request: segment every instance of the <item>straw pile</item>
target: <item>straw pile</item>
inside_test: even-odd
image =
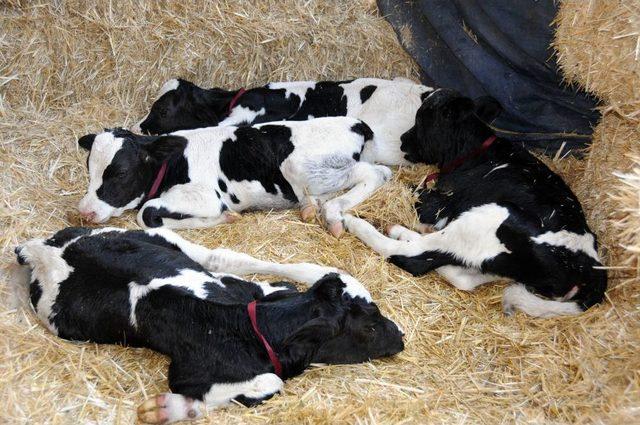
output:
[[[144,113],[164,79],[179,75],[202,84],[235,87],[289,79],[339,79],[356,76],[417,77],[416,67],[396,42],[393,31],[376,13],[371,1],[341,2],[266,1],[200,2],[196,6],[175,2],[94,2],[74,1],[43,3],[14,1],[0,5],[0,201],[2,266],[14,261],[10,251],[17,243],[31,237],[42,237],[64,226],[81,224],[75,209],[86,185],[85,154],[76,148],[76,137],[104,126],[130,125]],[[503,317],[500,306],[501,284],[491,285],[471,294],[455,290],[433,274],[417,279],[384,262],[350,235],[335,241],[317,224],[303,224],[295,210],[245,214],[237,224],[182,233],[185,237],[211,247],[222,245],[275,261],[311,261],[337,266],[351,272],[367,285],[383,311],[406,330],[406,350],[394,358],[361,365],[317,367],[286,383],[284,393],[253,410],[235,406],[210,413],[201,423],[457,423],[540,422],[548,423],[629,422],[640,417],[640,333],[637,289],[625,284],[610,292],[610,301],[580,317],[556,320],[534,320],[519,314],[512,318]],[[15,308],[3,273],[0,306],[0,423],[133,423],[135,407],[148,395],[167,390],[165,358],[147,350],[64,342],[47,333],[28,310]],[[410,224],[415,220],[408,183],[416,183],[429,167],[402,168],[395,179],[357,211],[380,226],[393,222]],[[552,163],[575,188],[580,182],[582,164],[564,159]],[[135,228],[133,214],[127,214],[109,224]],[[615,132],[607,130],[596,142],[610,141]]]
[[[564,2],[557,19],[559,24],[556,39],[560,65],[569,81],[578,84],[603,99],[603,119],[596,129],[592,146],[588,153],[583,176],[576,189],[584,200],[584,204],[613,267],[614,275],[636,280],[640,275],[640,187],[637,161],[640,156],[640,3],[620,0],[608,1],[589,1],[574,0]]]

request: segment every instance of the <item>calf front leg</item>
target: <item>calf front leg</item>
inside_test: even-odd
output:
[[[306,284],[310,286],[329,273],[340,273],[340,269],[309,263],[295,263],[283,264],[261,260],[244,253],[241,253],[222,248],[211,250],[211,255],[204,266],[211,272],[230,273],[239,275],[262,274],[266,274],[279,276]]]
[[[163,227],[175,229],[210,227],[220,224],[234,222],[238,215],[229,211],[227,206],[215,194],[215,189],[197,184],[187,184],[174,186],[158,198],[147,201],[137,214],[137,221],[142,228],[154,228]]]
[[[424,251],[421,247],[420,240],[402,241],[397,240],[387,237],[381,233],[373,226],[365,220],[355,217],[349,214],[344,214],[343,223],[347,230],[352,233],[368,246],[381,255],[386,258],[394,255],[415,256],[420,254]]]

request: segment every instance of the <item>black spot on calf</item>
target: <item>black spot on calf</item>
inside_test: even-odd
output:
[[[360,90],[360,97],[361,103],[364,103],[370,98],[377,88],[375,85],[369,85]]]
[[[293,152],[294,148],[291,138],[291,128],[281,125],[265,125],[259,128],[247,127],[240,127],[235,132],[237,137],[235,141],[229,140],[223,142],[219,158],[221,170],[229,180],[242,181],[259,181],[266,191],[275,195],[280,191],[285,199],[293,203],[297,203],[298,199],[289,183],[282,174],[279,167],[286,158]]]

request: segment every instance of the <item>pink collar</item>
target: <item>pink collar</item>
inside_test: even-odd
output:
[[[282,366],[279,360],[277,355],[266,339],[262,334],[259,329],[257,322],[257,313],[256,309],[257,305],[257,301],[253,301],[247,305],[247,309],[250,320],[255,334],[259,338],[267,352],[268,355],[271,362],[274,367],[275,373],[280,377],[282,377]]]
[[[162,164],[147,196],[147,200],[155,198],[166,173],[168,165],[166,159]]]
[[[479,155],[488,149],[494,142],[498,136],[492,135],[485,140],[480,147],[477,148],[468,154],[457,158],[442,167],[439,172],[432,173],[427,176],[423,184],[423,186],[430,182],[435,180],[442,174],[449,173],[462,165],[466,161]]]
[[[236,105],[240,98],[246,91],[244,88],[240,88],[238,91],[231,100],[228,107],[228,113],[229,115],[232,111],[232,110]]]

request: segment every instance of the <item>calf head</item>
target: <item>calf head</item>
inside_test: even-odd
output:
[[[383,316],[376,305],[371,300],[369,293],[359,282],[350,276],[333,274],[329,274],[315,284],[310,290],[317,301],[314,305],[316,317],[307,322],[290,337],[286,344],[297,351],[313,353],[311,360],[315,362],[335,364],[343,364],[356,363],[396,354],[404,349],[403,334],[395,323]]]
[[[479,146],[488,137],[494,133],[488,125],[499,115],[502,109],[499,103],[492,97],[486,96],[473,100],[453,90],[447,89],[438,89],[425,98],[416,115],[416,122],[409,137],[403,137],[402,149],[407,153],[407,157],[412,161],[443,165]]]
[[[146,117],[130,129],[135,132],[154,135],[168,133],[180,130],[216,126],[226,116],[228,105],[234,93],[217,88],[205,89],[183,79],[171,79],[164,84],[157,99],[152,105],[150,111]]]
[[[86,218],[97,223],[103,222],[114,216],[119,216],[125,211],[139,206],[150,189],[155,176],[163,161],[174,155],[183,152],[187,142],[184,138],[177,136],[141,136],[122,129],[112,129],[99,134],[88,134],[77,140],[80,146],[90,152],[87,161],[89,176],[89,186],[86,194],[79,204],[79,211]]]

